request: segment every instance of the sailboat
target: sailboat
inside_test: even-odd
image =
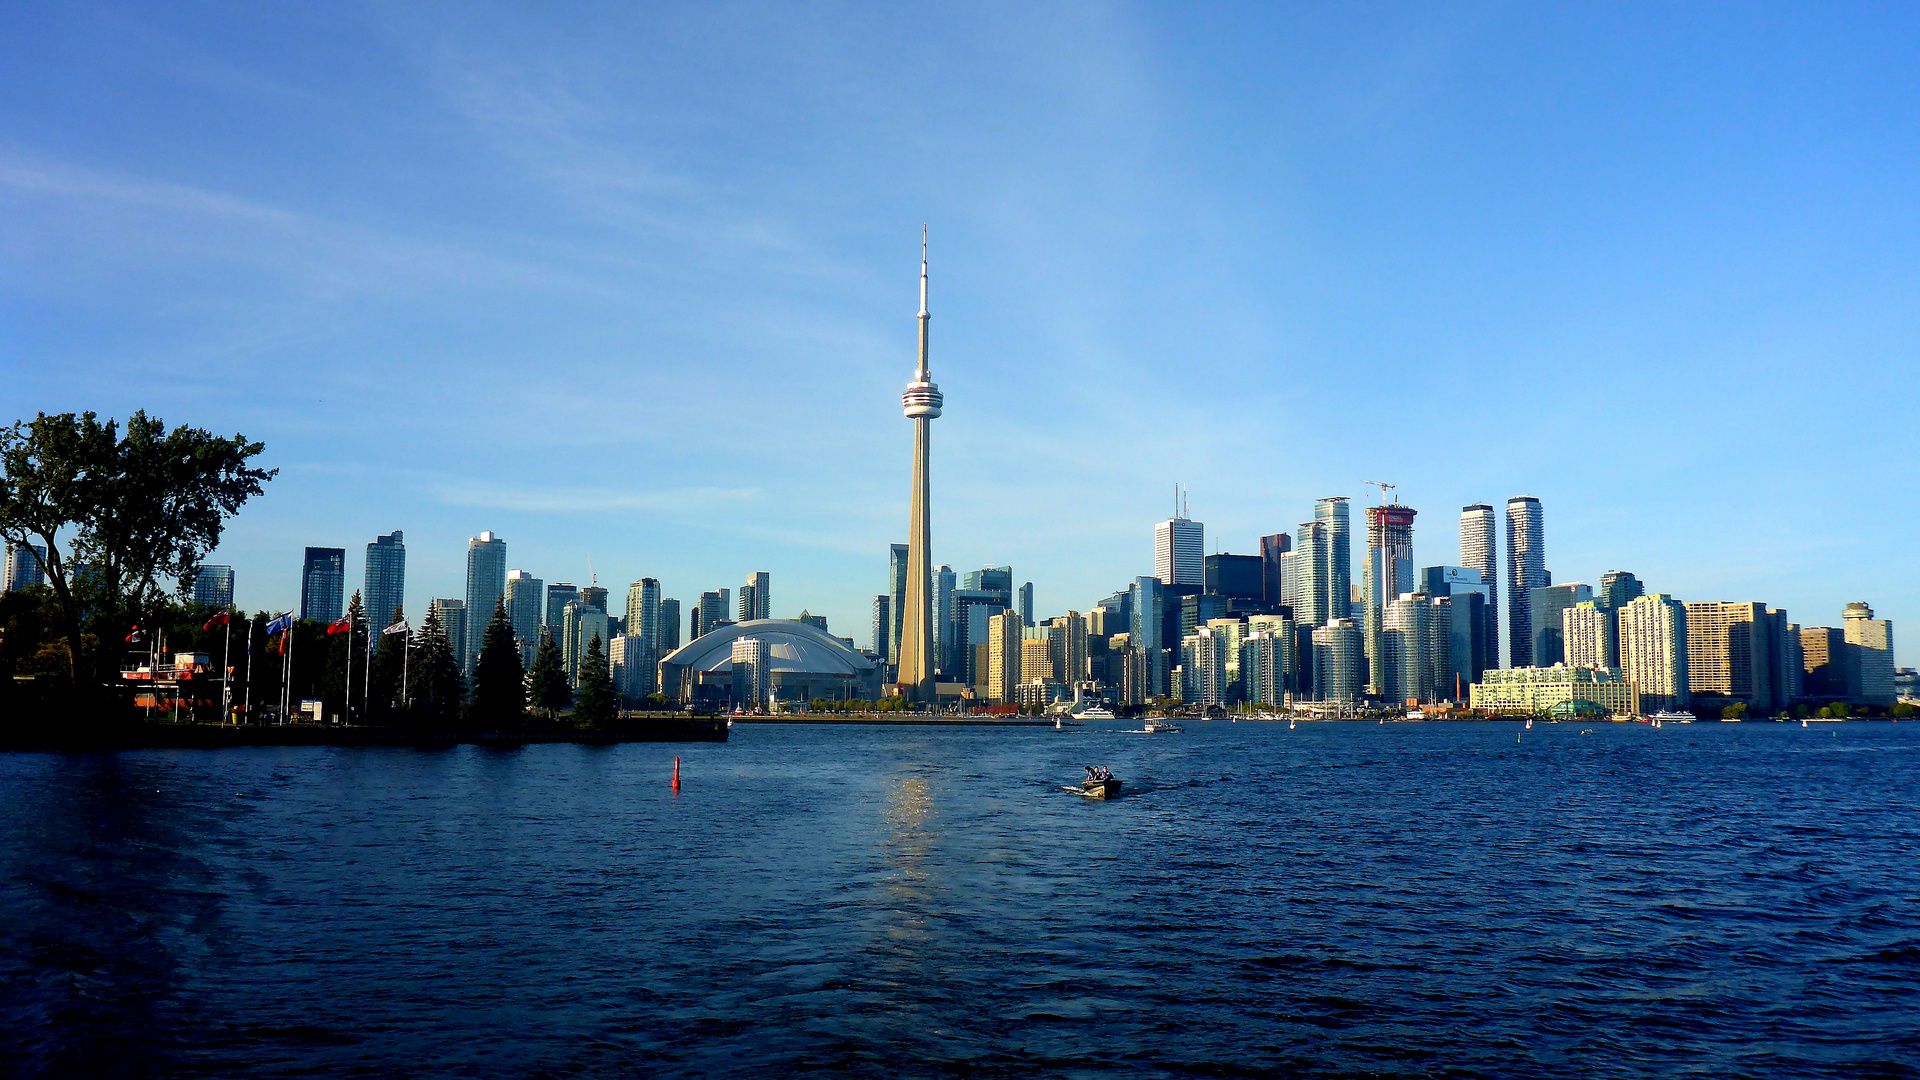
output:
[[[1524,727],[1525,730],[1530,730],[1533,724],[1533,720],[1530,716],[1525,722]]]

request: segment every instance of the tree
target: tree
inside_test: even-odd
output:
[[[597,633],[591,640],[586,653],[581,662],[579,690],[575,698],[575,719],[598,725],[609,723],[617,714],[617,702],[606,655]]]
[[[451,650],[444,625],[439,618],[437,609],[430,607],[426,621],[411,651],[408,684],[410,710],[417,710],[434,719],[445,720],[456,715],[462,693],[461,672]]]
[[[554,711],[569,708],[573,703],[573,692],[562,669],[560,654],[550,631],[543,631],[533,664],[528,676],[528,695],[533,706],[544,710],[550,720]]]
[[[408,645],[408,636],[405,632],[385,633],[385,628],[405,622],[401,606],[397,606],[384,626],[368,626],[374,643],[367,698],[367,713],[370,720],[382,721],[390,717],[394,702],[400,698],[403,686],[403,673],[410,674],[405,656]]]
[[[1743,701],[1724,707],[1721,711],[1721,719],[1744,719],[1747,712],[1747,705]]]
[[[354,701],[364,695],[367,657],[360,644],[366,629],[366,621],[360,593],[357,589],[350,598],[345,616],[351,629],[344,635],[328,634],[325,639],[326,667],[321,694],[327,703],[327,711],[336,713],[349,722],[355,716]]]
[[[61,612],[72,678],[103,676],[116,657],[122,628],[100,636],[106,646],[84,655],[83,619],[92,612],[111,624],[144,619],[167,591],[162,583],[171,580],[184,595],[203,556],[217,545],[225,523],[278,472],[248,466],[265,447],[238,434],[229,440],[186,425],[167,432],[164,423],[140,411],[127,418],[124,433],[112,419],[101,423],[95,413],[40,415],[0,433],[0,541],[45,551],[34,553]]]
[[[526,704],[526,682],[519,649],[503,600],[496,603],[496,609],[484,631],[481,650],[473,672],[474,716],[484,723],[501,726],[516,726],[522,720]]]

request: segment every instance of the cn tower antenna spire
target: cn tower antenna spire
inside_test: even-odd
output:
[[[919,379],[924,380],[929,378],[928,354],[928,325],[930,317],[928,310],[928,253],[927,226],[923,223],[923,254],[920,281],[920,309],[918,315],[920,324],[918,374]]]

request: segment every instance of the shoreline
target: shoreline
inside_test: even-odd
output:
[[[455,730],[449,731],[420,731],[386,727],[292,725],[230,725],[191,723],[139,723],[91,731],[45,732],[10,731],[0,736],[0,752],[105,752],[142,749],[215,749],[269,746],[377,746],[444,747],[460,745],[510,746],[537,743],[567,743],[601,745],[642,742],[726,742],[729,733],[725,717],[653,719],[600,730],[531,729],[516,731]]]

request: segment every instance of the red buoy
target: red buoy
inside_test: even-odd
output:
[[[680,787],[680,757],[674,758],[674,766],[672,780],[672,786],[673,790],[678,791]]]

